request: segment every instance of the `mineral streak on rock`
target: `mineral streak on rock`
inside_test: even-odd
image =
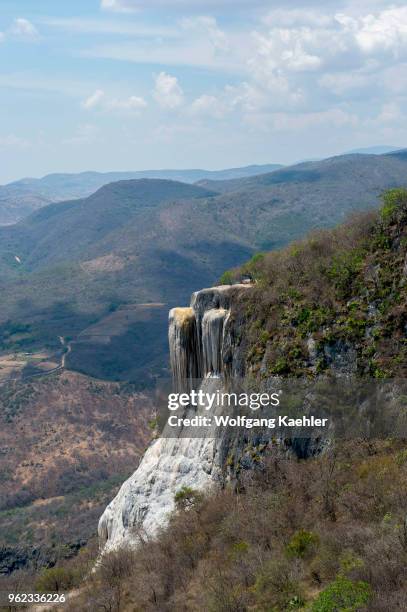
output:
[[[215,431],[209,429],[205,438],[162,437],[154,441],[147,450],[137,470],[122,486],[118,494],[106,509],[99,522],[99,539],[104,550],[111,550],[123,543],[137,542],[137,534],[154,535],[166,522],[169,514],[174,508],[174,495],[183,487],[191,487],[195,489],[207,489],[216,482],[221,480],[224,457],[221,439],[216,437]],[[228,328],[231,303],[242,291],[249,289],[248,284],[208,288],[193,294],[190,308],[173,308],[169,314],[169,333],[170,359],[175,391],[184,391],[186,379],[201,380],[200,387],[209,393],[221,389],[220,375],[239,370],[232,365],[237,352],[233,340],[233,334]],[[188,407],[185,414],[192,411]],[[194,411],[199,412],[199,407]]]
[[[169,316],[169,337],[170,359],[171,368],[173,376],[175,390],[180,391],[182,390],[183,381],[190,379],[198,379],[200,376],[200,370],[199,363],[200,359],[195,315],[193,309],[189,308],[175,308],[170,311]]]

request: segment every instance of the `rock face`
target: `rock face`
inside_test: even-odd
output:
[[[153,442],[146,452],[137,470],[122,486],[117,496],[106,509],[99,522],[99,535],[102,546],[106,545],[107,549],[115,548],[124,541],[136,539],[138,534],[153,535],[166,521],[168,514],[174,507],[174,494],[183,487],[192,487],[196,489],[208,488],[215,481],[215,468],[217,451],[215,438],[196,439],[180,438],[160,438]]]
[[[137,470],[122,486],[116,497],[106,509],[99,522],[99,534],[101,545],[105,550],[114,549],[122,543],[137,540],[137,534],[153,535],[166,521],[174,506],[174,494],[183,487],[192,487],[196,489],[206,489],[222,479],[222,469],[224,462],[223,442],[212,430],[204,438],[162,437],[154,441],[147,450]],[[174,308],[169,315],[169,333],[170,357],[175,389],[179,391],[185,389],[186,379],[201,379],[201,389],[208,392],[219,389],[219,376],[227,377],[241,372],[242,367],[239,361],[239,352],[236,348],[236,334],[230,319],[231,302],[243,291],[250,289],[250,285],[234,285],[210,288],[194,293],[189,308]],[[199,414],[200,407],[185,409],[186,414]]]
[[[175,308],[170,311],[169,318],[169,334],[170,358],[171,368],[175,385],[177,387],[180,381],[187,379],[196,379],[199,377],[200,361],[200,356],[195,315],[192,308]]]

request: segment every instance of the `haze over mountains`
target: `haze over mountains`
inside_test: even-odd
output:
[[[111,172],[105,173],[93,172],[51,174],[39,179],[31,178],[26,178],[0,187],[0,225],[7,225],[15,223],[29,214],[49,203],[71,199],[87,197],[106,184],[122,180],[147,178],[156,179],[166,179],[190,183],[205,179],[222,180],[244,177],[270,172],[281,167],[281,164],[266,164],[212,171],[197,169],[175,170],[152,170],[129,172]]]
[[[379,155],[402,150],[400,147],[385,145],[377,145],[375,146],[365,147],[349,150],[344,154],[372,154]]]
[[[224,181],[201,181],[199,185],[153,179],[119,181],[105,186],[89,197],[45,206],[14,226],[0,228],[0,278],[3,288],[3,301],[0,316],[3,327],[7,321],[28,326],[24,333],[9,337],[2,348],[12,347],[57,346],[59,335],[71,339],[71,350],[67,363],[72,367],[103,378],[138,380],[152,372],[162,372],[167,364],[166,316],[171,305],[187,302],[192,291],[216,282],[224,270],[244,262],[256,251],[281,247],[313,228],[333,226],[351,212],[377,206],[381,192],[391,187],[407,185],[407,153],[403,151],[386,155],[345,155],[317,162],[307,162],[261,175]],[[137,306],[146,303],[152,307]]]
[[[255,176],[272,172],[283,167],[283,164],[264,164],[218,170],[190,169],[183,169],[177,170],[171,169],[119,172],[98,172],[64,173],[49,174],[41,178],[26,178],[4,185],[0,185],[0,226],[13,224],[27,216],[32,212],[50,203],[67,200],[87,197],[105,185],[116,181],[147,178],[154,179],[165,179],[189,183],[194,183],[205,180],[221,181]],[[374,146],[350,151],[345,154],[366,154],[377,155],[399,150],[395,146]]]

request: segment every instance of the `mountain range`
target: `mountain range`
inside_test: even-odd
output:
[[[28,350],[40,346],[57,347],[61,335],[71,343],[67,363],[72,368],[102,378],[125,380],[139,380],[154,372],[164,372],[167,361],[166,314],[171,306],[188,300],[192,290],[215,283],[226,269],[241,264],[257,251],[279,248],[315,228],[330,227],[354,212],[378,206],[381,192],[391,187],[407,185],[407,151],[382,155],[344,155],[316,162],[308,162],[256,176],[220,181],[204,180],[195,185],[160,179],[125,180],[106,185],[88,197],[45,206],[13,226],[0,228],[0,280],[4,289],[0,319],[0,350]],[[10,335],[10,321],[17,331]]]
[[[123,180],[132,180],[145,178],[156,179],[164,179],[190,183],[194,183],[204,180],[211,180],[215,181],[230,180],[266,174],[282,168],[283,164],[272,164],[255,165],[218,170],[192,169],[170,169],[118,172],[106,172],[56,173],[47,175],[41,178],[25,178],[0,186],[0,226],[14,224],[36,210],[53,202],[88,197],[106,184]],[[400,150],[393,146],[375,146],[351,150],[345,154],[364,154],[379,155]]]
[[[25,178],[0,187],[0,225],[9,225],[15,223],[35,210],[53,202],[87,197],[105,185],[116,181],[147,178],[154,179],[166,179],[189,183],[193,183],[204,179],[221,180],[246,177],[270,172],[281,167],[281,164],[266,164],[212,171],[199,169],[173,170],[152,170],[129,172],[109,172],[105,173],[93,172],[84,172],[76,174],[61,173],[48,175],[42,178]]]

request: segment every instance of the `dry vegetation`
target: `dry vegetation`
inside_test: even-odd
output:
[[[192,491],[185,491],[178,495],[178,509],[168,526],[155,541],[142,540],[138,551],[126,549],[104,556],[97,572],[82,586],[81,594],[70,602],[69,609],[78,612],[102,610],[116,611],[239,612],[251,611],[278,612],[299,609],[321,612],[368,610],[374,612],[403,611],[407,606],[407,536],[405,523],[407,503],[407,455],[403,443],[361,441],[333,448],[323,456],[305,461],[294,461],[274,447],[266,454],[258,471],[244,473],[237,493],[229,489],[204,498]]]
[[[96,532],[98,518],[125,478],[133,472],[151,436],[149,425],[152,412],[151,402],[144,395],[122,385],[94,380],[78,374],[68,372],[47,378],[11,384],[0,389],[0,417],[1,433],[0,460],[0,574],[20,568],[35,568],[54,563],[58,558],[75,554]]]

